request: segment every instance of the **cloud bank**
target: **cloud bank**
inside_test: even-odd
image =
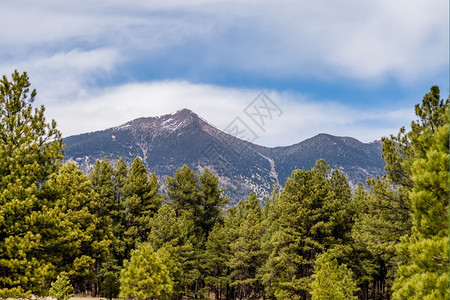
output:
[[[144,1],[89,0],[39,1],[16,0],[2,3],[0,18],[6,26],[0,26],[0,74],[9,74],[15,69],[28,72],[33,85],[38,91],[38,104],[46,105],[51,118],[56,118],[65,136],[88,131],[103,129],[136,117],[160,115],[186,107],[191,109],[218,127],[223,129],[263,89],[283,107],[284,114],[265,132],[260,134],[260,143],[266,145],[285,145],[294,143],[320,132],[354,136],[366,142],[396,131],[411,121],[413,107],[432,84],[440,84],[442,91],[448,91],[448,5],[441,0],[295,1],[242,0]]]

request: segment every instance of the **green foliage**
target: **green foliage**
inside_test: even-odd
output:
[[[115,167],[112,171],[112,181],[114,197],[113,198],[113,204],[109,212],[109,214],[112,220],[112,230],[114,237],[112,248],[113,255],[119,262],[126,258],[129,253],[125,240],[126,222],[126,212],[124,188],[128,175],[128,167],[124,160],[121,157],[117,162]],[[108,180],[104,183],[108,186],[111,184]]]
[[[124,158],[120,158],[117,162],[116,169],[115,167],[114,174],[114,190],[115,200],[118,206],[124,202],[125,198],[124,192],[124,188],[128,175],[128,168],[126,162],[122,159]]]
[[[50,282],[55,274],[55,268],[47,259],[44,249],[45,238],[41,231],[51,230],[52,223],[46,221],[54,218],[46,199],[41,196],[39,189],[49,176],[55,172],[63,155],[61,151],[63,144],[61,137],[61,133],[57,130],[55,121],[47,123],[44,116],[44,107],[33,109],[32,105],[37,94],[35,90],[30,92],[30,83],[26,73],[19,74],[16,70],[12,75],[11,82],[5,75],[0,81],[0,271],[0,297],[17,297],[26,296],[30,293],[45,294]]]
[[[185,288],[188,283],[186,281],[186,262],[192,254],[192,246],[188,244],[183,246],[173,246],[170,244],[165,244],[157,250],[157,255],[161,260],[162,264],[166,267],[169,274],[169,277],[173,284],[173,289],[172,298],[176,298],[185,293]]]
[[[143,244],[136,249],[132,251],[130,261],[125,261],[124,266],[120,274],[120,298],[129,298],[138,300],[143,299],[155,298],[160,299],[170,299],[173,289],[173,285],[166,267],[149,244]]]
[[[229,199],[223,196],[224,189],[219,187],[219,180],[218,176],[212,173],[206,168],[199,177],[199,187],[198,196],[200,200],[201,214],[198,220],[205,236],[208,236],[213,227],[216,223],[222,221],[222,215],[221,213],[224,206],[228,203]]]
[[[280,299],[298,299],[307,297],[315,260],[317,256],[336,244],[341,244],[349,238],[350,223],[347,209],[350,194],[348,184],[338,171],[331,173],[323,161],[318,161],[315,167],[309,171],[296,170],[288,180],[279,200],[275,204],[273,208],[274,212],[269,214],[273,219],[270,230],[271,237],[264,247],[270,254],[265,264],[262,278],[268,295],[273,295]]]
[[[315,263],[314,269],[314,273],[312,276],[313,281],[311,285],[311,290],[312,300],[344,300],[359,299],[354,294],[358,289],[354,280],[352,271],[344,264],[339,265],[337,261],[330,252],[326,252],[318,257]]]
[[[389,289],[392,284],[396,270],[396,266],[399,259],[396,250],[396,246],[399,242],[402,236],[410,232],[412,224],[410,215],[411,211],[411,207],[409,197],[409,187],[399,186],[395,189],[393,184],[387,176],[386,177],[367,180],[370,190],[367,192],[361,189],[357,190],[353,198],[353,205],[358,206],[355,212],[355,223],[352,230],[352,236],[354,240],[354,247],[359,249],[364,256],[362,263],[364,267],[360,274],[361,282],[367,284],[371,281],[378,288],[371,288],[376,293],[383,293],[383,285]]]
[[[182,266],[184,293],[187,297],[189,286],[193,287],[195,296],[202,293],[199,288],[203,285],[203,276],[208,268],[203,262],[205,255],[205,243],[212,229],[218,223],[222,222],[222,212],[223,207],[229,200],[221,194],[225,191],[219,187],[219,183],[218,176],[205,169],[198,177],[188,165],[183,165],[183,167],[175,172],[174,176],[166,178],[166,187],[169,200],[168,204],[172,207],[174,213],[177,220],[183,224],[184,232],[189,231],[188,238],[183,237],[180,241],[177,249],[184,254],[177,256]],[[154,238],[152,233],[149,240]],[[161,232],[160,229],[155,232]]]
[[[185,164],[181,169],[177,169],[173,177],[166,177],[166,185],[167,195],[170,200],[173,200],[169,202],[173,207],[177,215],[181,215],[183,211],[189,211],[193,213],[199,212],[200,208],[199,206],[198,189],[198,185],[197,183],[198,179],[195,173],[189,166]]]
[[[402,236],[410,231],[412,224],[410,216],[411,209],[408,189],[400,185],[395,191],[391,182],[387,179],[378,178],[374,179],[368,179],[367,182],[370,188],[370,192],[359,198],[359,205],[363,206],[363,210],[357,211],[359,215],[354,228],[353,233],[354,238],[359,241],[365,243],[370,250],[377,255],[381,256],[385,261],[391,261],[395,256],[395,246],[399,241]]]
[[[128,176],[123,188],[126,196],[126,205],[129,213],[135,216],[139,216],[135,221],[142,224],[157,212],[162,202],[162,196],[157,192],[160,186],[157,181],[156,175],[153,173],[148,176],[146,168],[140,159],[136,158],[131,165]],[[139,218],[145,219],[143,221]]]
[[[157,214],[150,220],[150,233],[148,237],[148,240],[152,246],[156,249],[158,249],[167,244],[174,246],[176,246],[182,243],[182,238],[187,239],[186,234],[189,227],[182,228],[179,223],[174,209],[168,204],[164,204],[159,210]]]
[[[150,222],[150,233],[148,239],[153,248],[156,249],[165,265],[168,267],[169,274],[174,286],[174,293],[177,294],[187,293],[188,288],[199,276],[199,270],[198,259],[194,245],[198,245],[196,239],[194,223],[191,216],[186,212],[182,215],[177,217],[174,209],[168,204],[164,204]]]
[[[128,176],[123,187],[123,191],[125,196],[124,204],[126,208],[126,224],[127,228],[124,234],[128,253],[130,249],[133,249],[135,244],[146,241],[150,230],[150,221],[153,216],[158,210],[164,197],[157,192],[160,186],[157,181],[156,175],[153,173],[148,177],[146,168],[140,159],[136,158],[133,162],[128,173]]]
[[[402,259],[399,265],[398,275],[395,280],[393,288],[393,299],[448,299],[449,295],[449,235],[449,167],[449,118],[448,101],[439,100],[439,89],[435,86],[424,98],[422,105],[416,106],[416,114],[420,117],[420,121],[412,123],[410,136],[412,141],[414,156],[411,160],[411,177],[414,183],[411,195],[413,225],[411,234],[403,237],[397,248],[398,252]]]
[[[434,127],[434,131],[425,133],[418,137],[416,143],[420,144],[421,149],[416,152],[416,158],[413,163],[412,177],[414,182],[414,187],[411,195],[413,210],[413,223],[416,229],[424,236],[446,236],[448,233],[449,178],[449,119],[448,110],[445,110],[443,118],[444,124],[438,127]]]
[[[231,282],[231,286],[236,286],[238,297],[248,299],[258,299],[262,290],[262,286],[257,277],[258,268],[263,264],[262,258],[261,237],[262,233],[261,220],[261,212],[258,200],[255,195],[251,193],[248,199],[238,204],[238,212],[242,217],[238,231],[238,238],[234,241],[230,243],[230,247],[232,255],[228,263],[231,270],[230,276]]]
[[[158,193],[160,186],[154,173],[149,174],[141,160],[136,157],[129,169],[123,159],[119,159],[114,168],[107,158],[96,162],[89,177],[83,174],[74,163],[61,164],[63,141],[54,121],[46,124],[43,107],[31,108],[37,92],[30,91],[27,74],[15,71],[10,82],[4,75],[0,83],[0,298],[50,295],[58,299],[67,299],[74,292],[90,292],[94,296],[118,297],[137,299],[161,299],[202,298],[207,290],[214,293],[216,299],[356,299],[355,292],[360,298],[389,299],[392,285],[392,299],[449,299],[449,115],[448,100],[440,100],[439,88],[433,87],[416,108],[417,121],[412,123],[410,132],[402,127],[398,135],[383,139],[383,157],[386,162],[386,176],[367,179],[367,189],[360,183],[353,195],[343,174],[320,161],[310,170],[294,170],[280,194],[276,186],[262,209],[254,194],[224,213],[223,209],[228,201],[219,185],[219,177],[206,169],[198,176],[186,165],[176,171],[173,177],[166,177],[168,203],[162,205],[164,196]]]
[[[229,273],[227,265],[228,261],[231,259],[232,255],[230,247],[230,241],[226,229],[223,224],[216,223],[211,231],[205,244],[206,250],[203,259],[206,271],[205,284],[214,292],[216,299],[221,299],[225,291],[227,286],[230,282],[229,277]]]
[[[49,295],[54,298],[58,300],[67,300],[73,296],[73,288],[71,284],[67,273],[63,272],[58,275],[58,276],[56,281],[51,284],[51,287],[49,291]]]
[[[105,228],[97,214],[100,210],[99,195],[91,187],[91,183],[86,175],[81,172],[74,163],[66,163],[43,185],[42,192],[54,203],[52,215],[57,217],[52,219],[54,223],[51,232],[41,231],[41,235],[48,234],[46,241],[46,249],[53,253],[64,253],[64,255],[57,255],[51,260],[59,269],[67,271],[73,279],[74,285],[96,282],[97,269],[102,260],[108,256],[113,237],[109,227]]]
[[[389,288],[395,275],[393,299],[441,299],[448,298],[448,188],[449,181],[448,170],[449,137],[448,118],[448,100],[440,100],[439,89],[432,86],[430,93],[426,94],[421,104],[416,105],[416,114],[419,119],[411,124],[411,129],[408,133],[405,128],[401,128],[398,135],[383,139],[383,157],[386,162],[387,175],[381,178],[367,180],[370,189],[369,193],[359,193],[357,216],[353,232],[353,236],[357,244],[367,248],[378,260],[377,275],[382,285],[385,280]]]
[[[119,283],[120,268],[117,263],[114,259],[110,257],[110,259],[104,262],[101,267],[100,274],[103,280],[101,287],[101,296],[106,297],[111,300],[113,298],[117,298],[120,291],[120,281]]]
[[[168,199],[172,200],[169,202],[173,207],[178,216],[186,212],[190,213],[194,219],[194,223],[196,224],[198,237],[206,239],[210,231],[216,222],[221,221],[221,212],[228,199],[222,195],[224,189],[219,188],[219,181],[218,176],[212,173],[206,168],[198,178],[193,170],[187,165],[183,165],[182,169],[177,169],[173,177],[166,177]]]
[[[101,161],[97,160],[94,165],[93,169],[90,174],[89,178],[92,184],[93,190],[99,195],[99,199],[100,203],[98,215],[104,217],[109,216],[108,212],[113,208],[115,196],[113,182],[113,169],[107,157],[106,157]]]

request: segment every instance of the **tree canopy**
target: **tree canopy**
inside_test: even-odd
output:
[[[283,187],[275,186],[271,195],[265,199],[259,199],[252,193],[240,201],[237,206],[226,208],[227,201],[218,175],[207,169],[198,168],[198,173],[188,165],[181,166],[161,184],[156,174],[147,169],[141,159],[111,161],[106,157],[94,164],[89,174],[85,174],[72,162],[63,162],[63,141],[54,121],[46,122],[44,107],[32,108],[37,92],[31,89],[27,74],[15,71],[9,80],[5,75],[0,82],[0,298],[19,298],[48,295],[63,300],[78,293],[111,298],[144,299],[362,299],[449,299],[449,100],[440,99],[439,87],[432,87],[415,109],[417,119],[411,123],[410,129],[401,128],[398,134],[383,138],[382,155],[386,163],[386,174],[369,179],[352,190],[343,173],[319,159],[311,170],[294,170]]]

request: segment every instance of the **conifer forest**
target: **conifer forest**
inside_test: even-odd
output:
[[[253,193],[231,208],[215,173],[207,169],[198,174],[186,164],[162,182],[137,157],[130,166],[122,159],[111,161],[107,157],[96,162],[89,174],[85,174],[72,162],[64,162],[64,141],[55,121],[45,119],[45,107],[34,107],[36,92],[32,88],[27,74],[15,71],[11,76],[2,76],[0,87],[0,298],[52,297],[65,300],[74,295],[89,295],[94,297],[134,299],[449,299],[449,99],[442,99],[438,86],[431,87],[415,107],[416,119],[382,140],[382,156],[386,163],[385,175],[367,179],[352,190],[344,175],[320,159],[311,170],[294,170],[284,186],[274,186],[271,196],[261,202]]]

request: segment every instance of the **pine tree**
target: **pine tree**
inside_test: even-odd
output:
[[[432,87],[430,92],[424,98],[422,104],[416,106],[416,113],[420,120],[411,124],[410,136],[414,157],[407,162],[412,166],[410,175],[414,185],[411,193],[412,215],[413,228],[410,235],[405,235],[397,248],[402,259],[399,265],[399,270],[393,286],[393,299],[449,299],[449,276],[448,272],[449,264],[449,226],[448,222],[449,198],[449,121],[448,98],[446,101],[440,100],[438,87]]]
[[[120,275],[120,292],[119,297],[140,300],[155,298],[160,299],[170,299],[173,289],[173,284],[169,276],[167,269],[150,245],[146,244],[143,244],[138,248],[132,251],[130,260],[124,262],[124,267]]]
[[[276,218],[271,226],[272,233],[269,244],[264,247],[270,251],[269,257],[264,267],[265,272],[262,277],[268,296],[286,299],[306,299],[309,294],[309,288],[314,262],[317,256],[335,245],[340,244],[348,238],[350,228],[344,223],[349,221],[345,211],[349,201],[348,185],[338,171],[333,172],[330,177],[330,171],[323,161],[318,161],[315,167],[309,171],[295,170],[289,178],[283,191],[274,208],[274,214]]]
[[[100,161],[98,159],[95,163],[92,171],[89,176],[91,182],[94,190],[99,196],[100,205],[98,215],[102,218],[108,218],[108,220],[101,220],[106,223],[111,223],[112,221],[110,216],[110,212],[113,208],[115,200],[115,195],[113,183],[113,169],[107,157]]]
[[[204,257],[205,243],[210,232],[216,222],[220,222],[222,218],[221,212],[228,199],[222,195],[224,190],[219,187],[219,183],[218,176],[205,169],[202,174],[198,177],[192,169],[187,165],[183,165],[182,169],[177,169],[173,177],[166,177],[166,186],[169,203],[173,208],[176,213],[177,217],[188,218],[193,219],[194,228],[190,242],[193,247],[193,254],[183,263],[185,275],[190,273],[190,278],[186,278],[185,282],[191,282],[195,295],[202,292],[200,290],[204,288],[204,283],[201,277],[203,273],[202,257]]]
[[[366,187],[360,182],[353,194],[351,201],[348,206],[349,215],[353,219],[351,220],[352,228],[351,233],[352,237],[350,241],[347,245],[348,247],[339,255],[334,254],[339,263],[345,263],[352,271],[357,284],[360,289],[358,295],[362,300],[369,299],[369,294],[376,290],[373,286],[379,286],[379,290],[383,290],[383,285],[380,281],[386,277],[385,270],[386,262],[375,255],[372,251],[368,249],[368,243],[372,248],[370,249],[377,249],[377,244],[366,238],[360,238],[361,230],[366,228],[359,227],[362,223],[357,223],[361,220],[362,216],[366,216],[369,209],[368,206],[370,194],[365,191]],[[373,295],[370,295],[371,298],[377,298]]]
[[[32,105],[37,94],[35,90],[30,92],[30,84],[27,74],[15,71],[10,82],[4,75],[0,82],[0,232],[0,297],[20,297],[25,296],[32,292],[36,294],[45,294],[45,289],[54,277],[54,266],[43,257],[41,231],[50,227],[46,220],[53,218],[45,200],[40,195],[40,186],[58,169],[58,164],[63,155],[61,151],[63,144],[60,133],[56,128],[56,122],[47,123],[44,116],[44,107],[33,109]]]
[[[182,215],[177,217],[174,209],[168,204],[164,204],[150,222],[150,233],[148,239],[149,244],[159,253],[163,259],[164,264],[168,267],[169,275],[173,283],[174,294],[179,295],[184,294],[188,296],[189,286],[199,278],[199,271],[198,260],[194,246],[198,244],[195,233],[195,227],[191,216],[186,212]]]
[[[73,296],[73,288],[71,284],[67,273],[63,272],[58,275],[58,276],[56,281],[52,283],[49,293],[50,296],[57,299],[58,300],[67,300]]]
[[[117,161],[116,167],[114,171],[114,189],[115,201],[118,205],[123,204],[124,200],[125,200],[124,189],[128,175],[128,168],[126,163],[122,157]]]
[[[358,289],[354,280],[352,271],[344,264],[339,265],[337,261],[330,252],[325,252],[319,256],[315,262],[314,273],[312,276],[313,281],[311,285],[311,290],[312,300],[355,300],[359,298],[353,295]]]
[[[216,300],[222,299],[226,294],[226,290],[227,286],[230,282],[229,277],[229,268],[227,267],[227,263],[230,259],[232,254],[231,253],[229,238],[223,224],[216,223],[211,231],[205,244],[206,251],[205,249],[203,260],[206,267],[205,274],[206,272],[205,281],[206,284],[214,294]]]
[[[448,126],[448,100],[440,100],[439,90],[435,85],[425,96],[421,104],[416,105],[416,113],[419,121],[412,122],[410,132],[402,127],[398,135],[383,139],[383,157],[386,162],[386,175],[381,178],[367,180],[370,190],[366,197],[361,197],[363,212],[359,212],[353,232],[353,236],[358,245],[365,246],[377,259],[377,274],[374,278],[374,285],[389,298],[389,289],[395,275],[394,298],[411,298],[424,299],[428,297],[440,297],[449,291],[442,288],[448,280],[448,275],[442,275],[448,260],[444,259],[433,268],[432,257],[448,257],[448,243],[440,239],[437,228],[441,228],[447,234],[444,239],[448,239],[448,187],[448,167]],[[426,233],[420,231],[425,229],[430,231]],[[436,185],[429,183],[434,181]],[[430,252],[430,248],[436,249]],[[444,133],[439,134],[441,129]]]
[[[170,201],[169,203],[172,205],[177,215],[181,215],[184,211],[188,211],[192,213],[194,217],[201,215],[200,200],[198,196],[198,179],[195,173],[189,166],[185,164],[181,169],[177,169],[173,177],[166,177],[166,185],[167,195]]]
[[[100,270],[100,274],[102,278],[101,291],[101,296],[105,297],[110,300],[117,297],[120,291],[120,286],[119,277],[121,268],[118,265],[118,263],[111,255],[107,260],[103,262]]]
[[[392,135],[388,138],[383,138],[382,156],[386,163],[385,169],[387,173],[383,176],[366,180],[370,190],[366,197],[360,198],[364,200],[365,211],[359,214],[352,232],[353,237],[360,246],[367,248],[377,260],[377,273],[373,278],[376,292],[388,295],[396,272],[399,259],[396,248],[402,237],[410,234],[412,226],[412,209],[410,196],[414,185],[412,177],[412,162],[414,158],[414,152],[417,145],[413,145],[411,132],[402,127],[397,135]],[[419,125],[416,129],[415,136],[422,130]]]
[[[261,296],[262,290],[262,286],[257,277],[257,270],[261,267],[263,255],[261,244],[262,227],[261,226],[261,212],[258,200],[255,195],[251,193],[248,199],[239,203],[238,210],[243,210],[237,240],[230,244],[232,256],[227,264],[231,270],[230,279],[231,277],[231,286],[236,286],[239,299],[257,299]]]
[[[99,293],[98,278],[100,265],[109,255],[109,248],[113,240],[113,235],[110,226],[105,228],[98,214],[101,204],[99,195],[91,188],[92,185],[87,176],[82,173],[74,163],[66,163],[42,186],[42,193],[53,202],[53,215],[58,217],[54,220],[52,231],[43,231],[40,235],[49,236],[45,248],[51,253],[61,253],[65,255],[57,255],[53,258],[48,258],[56,266],[70,275],[76,288],[84,292],[89,287],[95,289],[90,291],[95,295]]]
[[[124,186],[125,203],[127,218],[126,222],[127,226],[126,232],[124,233],[127,246],[127,254],[137,243],[146,241],[150,230],[149,226],[151,218],[158,210],[161,205],[163,198],[158,192],[160,185],[158,184],[156,175],[153,173],[148,177],[146,168],[140,159],[136,158],[133,162],[130,168],[128,177]]]
[[[222,211],[225,205],[228,203],[229,199],[223,196],[224,189],[219,187],[219,180],[218,176],[212,173],[206,168],[199,177],[199,194],[201,211],[201,215],[198,216],[198,221],[206,238],[207,238],[209,234],[216,222],[222,221]]]
[[[411,209],[409,194],[410,187],[400,186],[394,189],[393,183],[386,175],[383,179],[379,177],[367,180],[370,190],[362,196],[360,198],[364,210],[359,212],[352,233],[353,238],[359,247],[365,248],[375,257],[377,262],[376,273],[373,277],[373,285],[377,286],[375,293],[388,293],[396,271],[396,266],[398,259],[396,252],[396,246],[399,242],[402,236],[410,232],[412,224],[410,215]]]
[[[127,253],[125,238],[125,232],[127,227],[126,218],[126,209],[124,189],[128,175],[128,168],[126,162],[121,158],[117,161],[116,166],[113,170],[113,181],[114,199],[114,203],[111,209],[110,214],[112,220],[113,226],[114,241],[112,249],[113,257],[120,266],[123,259],[130,259],[126,257]]]

